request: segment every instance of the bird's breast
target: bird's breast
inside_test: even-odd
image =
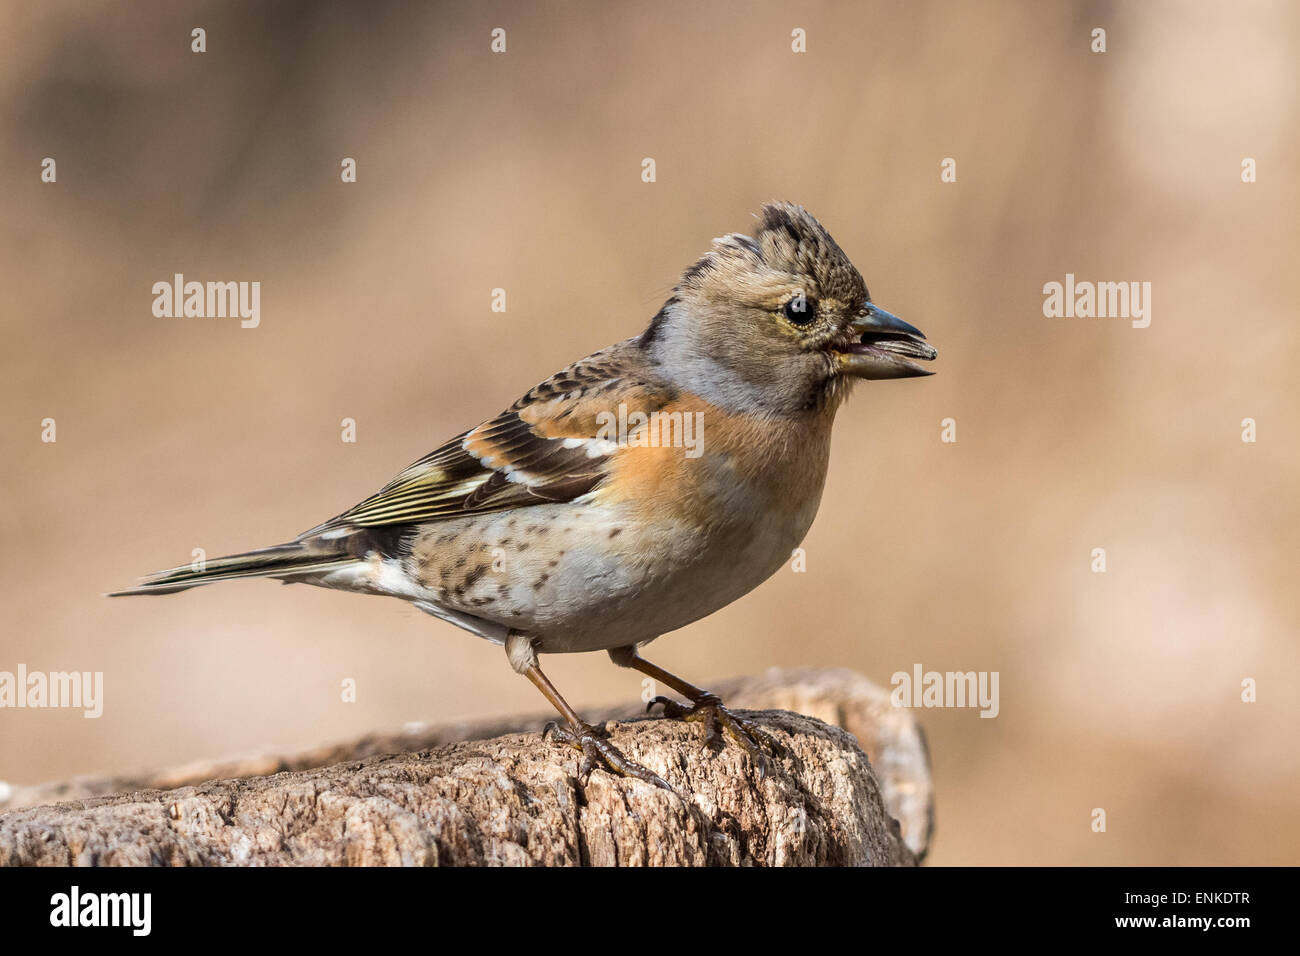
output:
[[[411,568],[440,603],[535,635],[542,652],[588,651],[644,641],[691,623],[734,601],[780,569],[808,531],[818,508],[828,460],[828,430],[771,425],[703,410],[702,427],[692,448],[662,443],[620,447],[607,478],[595,491],[573,502],[540,505],[432,526],[416,540]]]

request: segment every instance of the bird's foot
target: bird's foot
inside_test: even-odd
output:
[[[730,712],[716,695],[706,693],[688,706],[663,696],[657,696],[647,704],[647,712],[657,704],[662,705],[665,717],[704,723],[706,730],[706,747],[712,747],[720,743],[724,731],[748,753],[758,769],[759,777],[765,777],[768,769],[767,751],[778,752],[782,749],[776,740],[754,722]]]
[[[573,729],[551,721],[543,732],[543,738],[553,737],[558,741],[579,750],[583,755],[579,770],[579,782],[585,785],[593,769],[601,767],[622,776],[635,778],[671,792],[672,787],[655,773],[627,758],[608,740],[604,731],[584,723]]]

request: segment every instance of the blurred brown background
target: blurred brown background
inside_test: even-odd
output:
[[[393,601],[247,581],[167,597],[107,601],[99,595],[155,569],[287,539],[362,498],[440,441],[496,412],[554,369],[643,328],[685,266],[772,197],[800,201],[821,218],[864,272],[876,300],[924,329],[941,353],[934,379],[865,384],[841,413],[822,513],[806,543],[808,573],[782,572],[745,600],[654,645],[655,661],[698,681],[780,665],[848,665],[885,684],[898,669],[1000,671],[1001,714],[925,710],[939,793],[934,863],[1300,863],[1297,625],[1297,251],[1297,75],[1300,11],[1293,3],[1025,3],[723,4],[4,4],[0,9],[0,259],[5,283],[0,355],[2,670],[103,670],[106,712],[0,710],[0,778],[16,783],[261,750],[291,750],[404,723],[545,709],[497,648]],[[155,319],[151,286],[179,271],[193,279],[261,281],[262,326],[244,331],[234,319]],[[1069,273],[1092,280],[1152,282],[1152,321],[1044,318],[1042,286]],[[595,654],[548,659],[553,678],[578,706],[636,699],[638,679]],[[507,29],[508,53],[489,52],[490,29]],[[340,183],[342,157],[357,158],[358,183]],[[492,288],[508,290],[508,313],[489,311]],[[1092,28],[1106,28],[1108,53],[1089,52]],[[1108,573],[1090,572],[1092,548],[1107,548]],[[342,418],[358,421],[357,444],[339,441]],[[940,183],[942,158],[957,159],[958,182]],[[207,53],[189,52],[193,27],[207,29]],[[56,418],[58,443],[40,442],[42,418]],[[1240,182],[1245,156],[1258,160],[1258,183]],[[57,159],[57,184],[39,181],[45,156]],[[1107,833],[1090,832],[1092,808],[1108,811]],[[641,158],[657,160],[657,183],[640,181]],[[1239,701],[1246,677],[1259,681],[1258,703]],[[793,28],[807,30],[807,54],[790,52]],[[1240,441],[1244,417],[1258,421],[1258,443]],[[358,702],[339,701],[346,677],[358,681]],[[939,442],[946,417],[957,420],[957,443]]]

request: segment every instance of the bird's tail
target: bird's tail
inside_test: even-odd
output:
[[[292,542],[253,551],[202,561],[152,574],[137,586],[111,593],[107,596],[151,594],[167,594],[214,582],[255,577],[294,577],[341,568],[357,561],[356,556],[345,552],[324,550],[319,543]]]

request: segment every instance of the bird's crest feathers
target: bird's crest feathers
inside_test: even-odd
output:
[[[677,288],[679,294],[694,292],[707,294],[715,287],[722,289],[756,284],[754,279],[766,273],[786,281],[804,279],[818,297],[848,304],[866,301],[867,288],[860,274],[827,230],[802,206],[786,202],[772,202],[764,205],[757,216],[758,226],[753,237],[734,232],[713,240],[713,249],[684,272]]]

